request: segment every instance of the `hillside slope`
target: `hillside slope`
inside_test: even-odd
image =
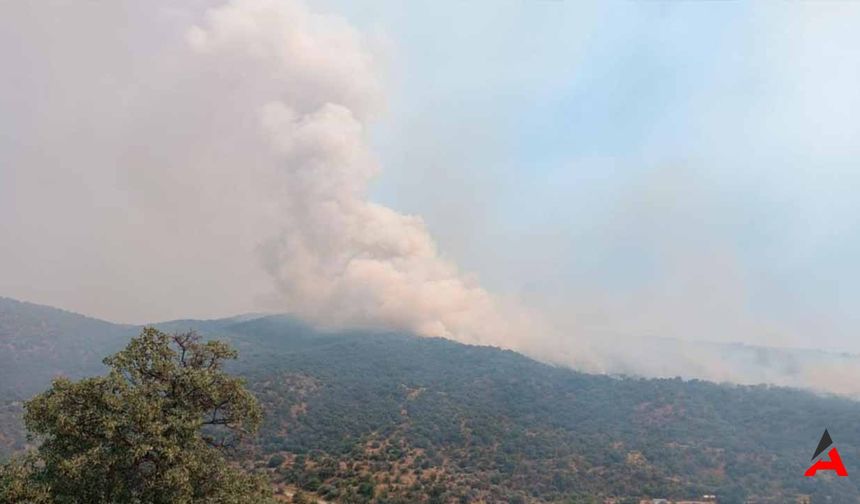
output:
[[[285,462],[276,466],[275,477],[331,497],[346,495],[358,502],[371,484],[377,497],[388,494],[388,502],[412,502],[435,495],[443,501],[460,500],[563,502],[590,497],[664,497],[687,498],[716,493],[726,502],[740,502],[755,497],[771,502],[793,502],[797,495],[813,495],[813,502],[859,502],[860,491],[852,479],[802,478],[812,450],[825,426],[834,433],[846,464],[860,468],[860,403],[781,388],[716,385],[700,381],[625,379],[583,374],[538,363],[513,352],[403,335],[348,333],[320,335],[292,321],[274,317],[234,325],[226,331],[245,354],[243,371],[266,406],[269,419],[259,442],[260,458],[281,454]]]
[[[860,402],[771,387],[739,387],[676,379],[650,380],[589,375],[545,365],[509,351],[400,334],[351,331],[324,334],[288,318],[275,316],[247,320],[179,321],[160,325],[169,330],[196,328],[208,336],[230,339],[241,352],[233,370],[243,374],[266,408],[266,422],[257,442],[239,456],[247,464],[267,469],[276,483],[300,487],[335,502],[591,502],[594,498],[614,497],[633,503],[644,497],[690,498],[716,492],[723,502],[794,502],[798,495],[812,495],[812,502],[860,503],[860,490],[853,478],[801,477],[823,428],[829,428],[850,472],[860,465]],[[70,357],[56,360],[60,372],[65,362],[79,370],[97,369],[100,358],[122,345],[137,328],[96,324],[88,340],[81,332],[65,337],[54,313],[49,311],[52,345],[34,347]],[[26,368],[18,367],[17,382],[40,389],[47,385],[39,368],[31,381]],[[0,425],[0,439],[21,437],[12,415]],[[7,331],[3,341],[17,349],[25,346]],[[27,323],[27,338],[37,336],[39,324]],[[39,318],[32,306],[21,305],[33,322]],[[84,322],[74,317],[72,326],[83,331]],[[0,327],[12,327],[8,319]]]
[[[123,347],[129,337],[137,332],[137,327],[114,324],[54,308],[0,297],[0,396],[7,397],[25,398],[45,388],[53,376],[60,374],[72,377],[79,377],[102,372],[101,359],[106,355]]]

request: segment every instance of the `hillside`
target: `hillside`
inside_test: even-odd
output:
[[[114,324],[58,309],[0,297],[0,396],[25,398],[45,388],[54,375],[61,374],[73,377],[78,377],[102,372],[101,360],[106,354],[120,349],[138,329],[132,326]]]
[[[631,503],[645,497],[689,498],[715,492],[722,502],[794,502],[798,495],[812,495],[812,502],[860,503],[860,489],[853,478],[801,477],[823,428],[828,426],[850,472],[860,464],[860,403],[782,388],[730,386],[678,379],[652,380],[589,375],[544,365],[509,351],[400,334],[360,332],[321,333],[283,316],[213,321],[180,321],[161,325],[168,330],[198,329],[208,336],[230,339],[241,353],[234,370],[243,374],[266,408],[266,422],[257,442],[236,456],[245,463],[270,472],[274,482],[316,493],[330,502],[591,502],[594,498],[615,497]],[[20,348],[36,363],[43,349],[49,352],[42,362],[55,364],[54,372],[71,373],[98,369],[100,357],[118,348],[137,328],[113,325],[43,307],[4,301],[0,319],[8,362],[15,362]],[[21,447],[12,394],[4,399],[8,414],[0,419],[0,440]],[[47,385],[45,365],[32,370],[18,364],[14,382],[41,390]]]

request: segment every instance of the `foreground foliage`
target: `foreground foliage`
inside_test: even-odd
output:
[[[24,421],[27,428],[41,443],[35,451],[6,465],[0,473],[0,502],[69,503],[241,503],[266,501],[271,491],[265,481],[236,469],[226,462],[223,453],[260,426],[261,410],[255,398],[245,389],[241,380],[223,372],[223,362],[236,358],[236,352],[223,342],[214,341],[202,342],[195,333],[169,335],[152,328],[147,328],[123,350],[103,361],[111,368],[107,375],[80,380],[56,379],[49,390],[25,403]]]

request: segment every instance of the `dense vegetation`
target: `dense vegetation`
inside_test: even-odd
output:
[[[180,331],[196,327],[206,335],[229,340],[244,357],[230,369],[245,376],[264,409],[260,436],[236,458],[268,472],[277,487],[333,502],[598,502],[610,497],[629,503],[645,497],[693,498],[707,493],[717,494],[722,502],[794,502],[798,495],[810,495],[813,502],[860,503],[860,490],[854,478],[801,477],[823,429],[828,426],[850,473],[860,466],[860,402],[780,388],[731,386],[676,379],[652,380],[588,375],[541,364],[512,352],[406,335],[358,332],[320,333],[284,317],[162,324],[163,330]],[[0,431],[13,438],[10,421]]]
[[[229,465],[222,452],[259,426],[261,412],[256,398],[245,389],[241,380],[223,372],[224,361],[237,357],[235,351],[220,341],[203,342],[193,333],[169,335],[148,327],[123,350],[105,360],[110,373],[73,382],[64,378],[56,379],[50,389],[26,402],[25,425],[40,441],[38,448],[0,467],[0,502],[42,504],[83,503],[93,504],[144,503],[158,504],[201,503],[243,504],[270,501],[271,489],[265,478],[253,477]]]

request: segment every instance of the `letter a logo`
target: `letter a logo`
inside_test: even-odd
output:
[[[814,477],[818,471],[835,471],[838,476],[843,477],[848,475],[837,449],[833,446],[827,453],[828,460],[823,458],[817,461],[806,470],[805,477]],[[813,455],[812,460],[814,460],[833,444],[833,442],[826,428]]]

